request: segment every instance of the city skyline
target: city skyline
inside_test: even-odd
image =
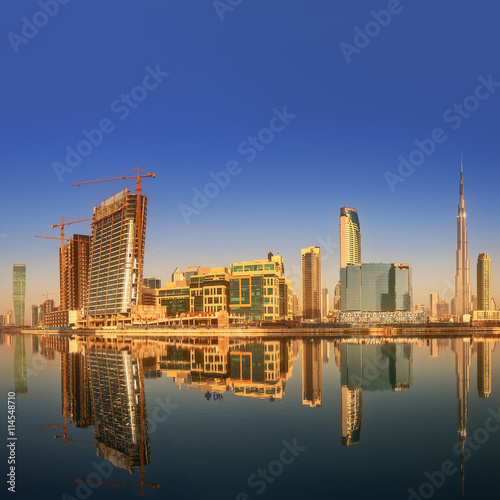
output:
[[[494,129],[500,106],[493,64],[500,42],[487,34],[495,31],[493,6],[476,14],[454,3],[455,26],[468,26],[463,30],[441,29],[449,24],[449,5],[436,5],[430,17],[426,6],[413,3],[348,64],[339,44],[352,39],[354,27],[366,24],[373,6],[370,2],[339,6],[326,3],[287,6],[286,14],[278,5],[269,5],[265,17],[254,4],[239,7],[221,23],[210,4],[197,9],[150,1],[146,9],[123,8],[122,16],[138,26],[133,36],[120,24],[115,38],[121,43],[103,54],[114,10],[106,5],[99,19],[79,5],[60,10],[63,22],[50,24],[17,53],[6,43],[6,73],[17,76],[5,83],[8,94],[3,132],[6,145],[0,157],[6,185],[18,185],[22,174],[23,189],[7,190],[0,203],[3,214],[18,206],[18,217],[4,218],[0,226],[0,310],[13,309],[10,270],[13,262],[26,262],[28,271],[27,305],[40,303],[44,292],[58,292],[57,242],[34,240],[34,234],[58,234],[49,227],[63,217],[74,220],[92,216],[92,207],[122,188],[133,189],[130,181],[111,189],[105,184],[71,189],[71,183],[115,175],[139,165],[159,175],[143,189],[151,201],[144,274],[157,276],[165,283],[176,266],[226,266],[229,262],[255,259],[270,251],[281,253],[289,270],[300,269],[299,249],[312,244],[322,246],[322,275],[328,289],[333,291],[338,275],[339,249],[337,215],[344,203],[357,209],[363,224],[363,261],[368,262],[406,262],[412,266],[415,303],[426,303],[431,291],[449,301],[453,295],[456,201],[456,170],[461,150],[466,164],[469,257],[486,251],[493,261],[492,298],[500,297],[495,262],[500,262],[500,236],[490,231],[500,220],[495,202],[500,150]],[[107,117],[115,128],[75,167],[57,177],[51,164],[66,162],[67,146],[73,149]],[[22,16],[29,16],[25,5],[14,4],[0,23],[6,33],[18,30]],[[121,99],[144,80],[150,89],[147,98],[128,107]],[[206,186],[212,197],[200,202],[188,225],[179,209],[182,204],[192,207],[196,191],[203,193]],[[282,226],[255,223],[270,213],[257,200],[279,200],[273,209]],[[430,153],[417,168],[407,164],[417,142]],[[470,108],[477,85],[483,85],[482,97],[489,93],[476,110],[458,113],[454,106]],[[430,146],[427,139],[436,127],[446,131],[446,141]],[[260,136],[268,142],[271,119],[276,130],[270,142],[253,147],[247,138]],[[390,189],[385,173],[391,172],[401,178]],[[72,57],[81,45],[89,48],[80,61]],[[187,19],[197,32],[193,39],[184,28]],[[75,233],[90,233],[87,224],[75,226]],[[85,78],[72,78],[86,67]],[[475,269],[472,265],[471,280],[475,289]],[[35,80],[38,92],[28,91]],[[65,70],[57,61],[66,60]]]

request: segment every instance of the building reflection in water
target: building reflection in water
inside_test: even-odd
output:
[[[452,349],[455,353],[456,361],[457,398],[458,402],[458,429],[461,458],[462,492],[464,492],[465,476],[465,447],[467,435],[468,405],[468,394],[470,387],[471,342],[469,338],[455,339],[452,342]]]
[[[94,437],[97,443],[97,454],[117,467],[125,469],[131,474],[134,467],[142,467],[150,463],[150,451],[145,402],[143,368],[140,360],[132,355],[128,349],[89,343],[84,349],[89,373],[90,393],[94,425]]]
[[[316,339],[306,339],[302,341],[302,403],[311,407],[322,407],[322,367],[323,349],[322,340]]]
[[[478,393],[481,398],[489,398],[491,391],[491,375],[492,377],[491,368],[492,342],[488,340],[477,342],[477,387]]]
[[[342,432],[342,445],[349,446],[359,443],[361,435],[362,405],[362,391],[398,391],[407,390],[411,383],[412,347],[410,343],[383,343],[379,340],[372,343],[365,343],[361,341],[346,342],[340,342],[341,394]]]
[[[25,335],[16,335],[15,339],[14,360],[14,378],[16,395],[24,395],[28,394],[28,386],[27,373],[26,360],[25,339]]]
[[[118,467],[132,473],[135,468],[141,467],[141,485],[150,483],[144,483],[144,466],[151,462],[143,378],[156,379],[167,375],[180,390],[182,386],[205,393],[232,391],[235,396],[279,401],[284,397],[286,381],[292,376],[293,364],[302,349],[302,404],[311,407],[322,407],[322,368],[332,359],[340,372],[341,392],[342,444],[347,447],[361,442],[363,391],[402,391],[410,388],[412,381],[413,344],[430,346],[430,358],[437,358],[441,351],[451,348],[455,354],[458,410],[458,429],[461,458],[462,486],[465,480],[465,448],[467,435],[468,399],[472,353],[477,352],[477,387],[480,398],[491,395],[491,367],[493,350],[496,344],[493,340],[464,338],[446,339],[390,339],[370,338],[327,341],[320,339],[254,339],[223,337],[167,337],[156,339],[69,337],[48,336],[31,341],[32,351],[43,355],[50,361],[58,351],[61,359],[62,412],[65,418],[64,439],[70,441],[66,431],[66,418],[79,427],[94,425],[94,437],[97,444],[97,454]],[[23,336],[8,336],[3,339],[7,344],[15,342],[15,381],[17,394],[27,393],[26,356]]]

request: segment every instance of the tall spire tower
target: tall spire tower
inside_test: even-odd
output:
[[[468,257],[468,244],[466,224],[466,217],[464,195],[463,170],[463,159],[461,162],[460,183],[459,200],[457,222],[457,241],[456,264],[455,291],[454,306],[454,314],[458,315],[462,315],[470,313],[472,309],[472,301],[470,279],[470,265]]]

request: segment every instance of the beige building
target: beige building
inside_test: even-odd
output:
[[[490,309],[491,299],[491,260],[488,254],[481,253],[478,257],[477,266],[477,310],[485,311]]]
[[[301,250],[302,305],[302,313],[305,320],[319,320],[321,317],[321,254],[319,245],[314,247],[311,246]]]
[[[345,267],[349,264],[361,264],[361,240],[360,225],[357,210],[349,207],[342,207],[340,210],[340,256],[341,262],[340,267]]]

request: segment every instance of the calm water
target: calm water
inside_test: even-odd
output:
[[[499,350],[494,339],[405,339],[394,341],[370,338],[345,340],[208,338],[115,339],[100,340],[76,337],[9,335],[0,335],[1,391],[5,409],[9,391],[15,391],[16,498],[136,498],[142,493],[150,499],[270,499],[417,498],[480,498],[497,494],[500,483],[497,473],[500,451]],[[4,471],[10,450],[4,447]],[[0,496],[7,498],[6,482]],[[6,416],[3,434],[7,436]]]

